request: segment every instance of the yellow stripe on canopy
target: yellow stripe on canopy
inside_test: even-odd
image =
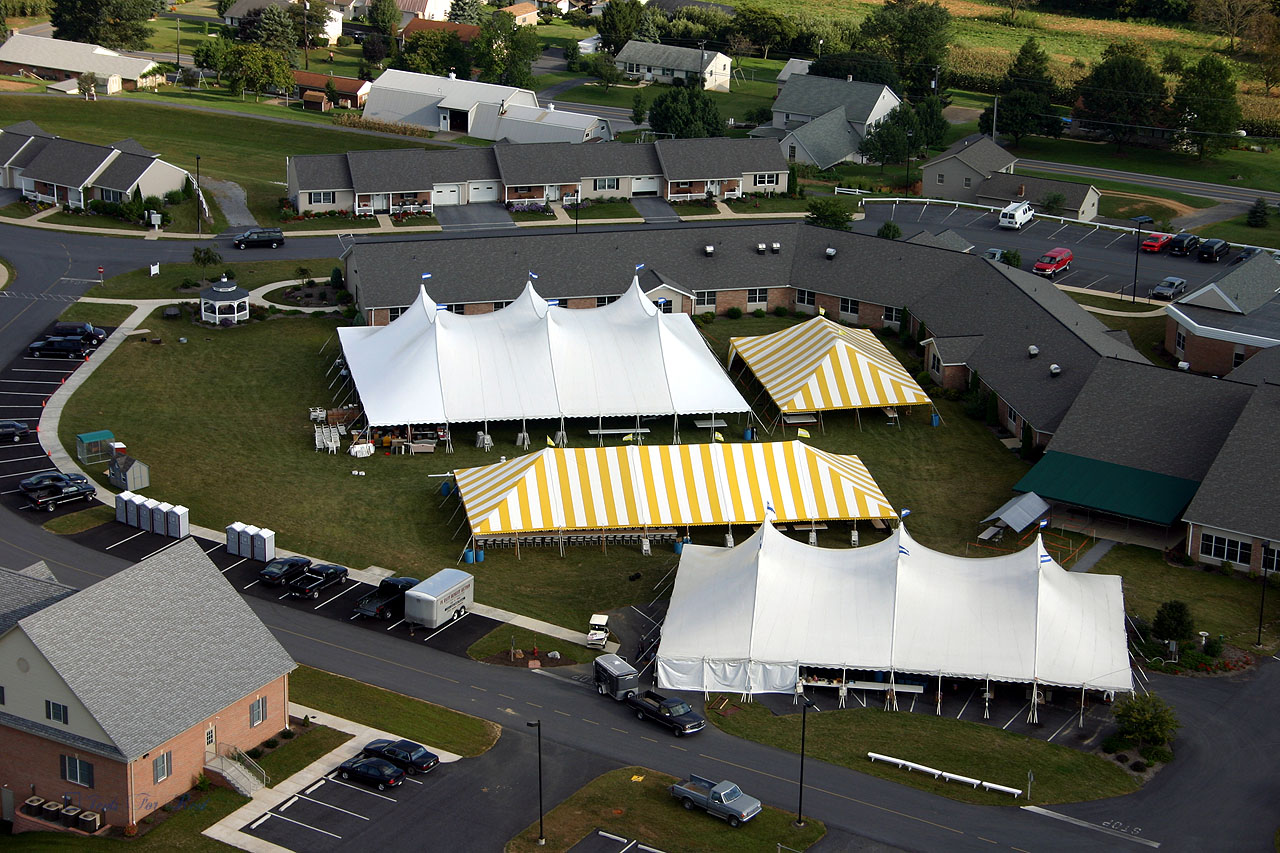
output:
[[[729,360],[740,356],[760,381],[783,413],[930,404],[930,400],[920,386],[870,330],[848,328],[821,316],[769,335],[731,338]]]
[[[557,530],[629,528],[762,522],[771,504],[778,523],[846,519],[893,518],[894,510],[858,456],[827,453],[797,441],[763,443],[678,445],[630,445],[600,448],[547,448],[517,459],[456,472],[456,479],[473,534],[490,535]]]

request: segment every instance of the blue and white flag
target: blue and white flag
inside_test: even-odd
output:
[[[644,269],[645,265],[644,263],[639,263],[635,265],[635,269],[637,272],[643,269]]]
[[[550,306],[559,306],[561,300],[555,299],[549,299],[546,303]]]
[[[1040,563],[1049,563],[1053,561],[1053,559],[1050,555],[1046,554],[1042,554],[1040,558]]]
[[[535,280],[539,278],[539,276],[531,271],[528,274],[529,278]]]
[[[1048,526],[1049,520],[1046,518],[1039,521],[1039,528],[1043,529]]]
[[[447,311],[450,305],[446,304],[436,303],[436,311]]]
[[[425,281],[426,280],[431,278],[432,274],[428,272],[429,273],[425,273],[421,274],[421,279]]]
[[[910,551],[904,546],[900,545],[899,550],[900,554],[907,556],[910,556]]]

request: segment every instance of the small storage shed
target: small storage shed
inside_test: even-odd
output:
[[[305,110],[326,112],[330,110],[332,106],[324,92],[309,91],[302,94],[303,106]]]
[[[111,458],[114,454],[113,445],[115,441],[114,434],[108,430],[100,430],[76,435],[76,442],[77,457],[80,462],[87,465],[99,464]]]
[[[149,466],[145,463],[130,456],[117,454],[112,457],[109,464],[108,473],[109,482],[115,487],[131,491],[136,491],[149,486]]]

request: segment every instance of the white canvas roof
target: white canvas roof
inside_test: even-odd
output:
[[[1047,554],[1040,542],[1020,552],[992,558],[970,559],[935,552],[915,542],[901,525],[886,541],[856,549],[821,549],[793,540],[766,523],[750,538],[733,549],[685,545],[656,661],[658,684],[667,689],[753,693],[793,691],[802,666],[917,673],[1119,691],[1133,690],[1124,625],[1123,597],[1120,577],[1068,573]]]
[[[615,303],[592,309],[553,308],[529,285],[513,303],[489,314],[461,315],[439,310],[423,288],[413,306],[387,326],[339,328],[341,346],[371,426],[419,423],[457,423],[565,417],[599,417],[747,412],[750,408],[703,341],[688,314],[662,314],[634,282]]]

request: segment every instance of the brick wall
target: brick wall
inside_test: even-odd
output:
[[[69,795],[69,802],[86,810],[98,812],[106,810],[105,819],[116,824],[126,824],[129,796],[126,764],[97,755],[77,751],[70,747],[16,729],[0,726],[0,784],[13,789],[17,808],[28,797],[34,795],[50,800],[59,800]],[[94,787],[88,788],[60,778],[60,754],[77,756],[93,765]]]
[[[821,293],[816,293],[816,308],[821,308],[826,312],[826,316],[834,320],[840,318],[840,298]]]
[[[1171,316],[1166,323],[1164,346],[1166,351],[1180,360],[1188,362],[1191,370],[1195,372],[1220,376],[1228,374],[1232,369],[1238,344],[1199,336],[1188,330],[1184,330],[1185,346],[1183,353],[1179,356],[1175,347],[1177,330],[1181,327]],[[1245,345],[1242,350],[1245,361],[1263,348]]]
[[[571,298],[565,301],[566,307],[573,309],[588,308],[592,308],[596,307],[596,297],[590,297],[588,298]]]
[[[1254,574],[1262,574],[1262,539],[1205,527],[1197,524],[1189,524],[1189,533],[1186,545],[1186,552],[1193,559],[1201,563],[1213,565],[1219,565],[1223,562],[1218,559],[1201,555],[1200,544],[1201,534],[1206,531],[1211,534],[1251,544],[1250,562],[1247,566],[1241,563],[1232,563],[1238,571]]]
[[[464,314],[469,315],[474,315],[492,313],[494,309],[494,304],[488,301],[483,303],[468,303],[464,304]]]
[[[522,192],[518,192],[512,187],[505,187],[505,199],[510,200],[543,199],[545,196],[545,187],[541,186],[537,186]]]
[[[386,325],[389,321],[389,309],[385,308],[377,308],[367,312],[367,317],[369,325],[374,326],[379,326]]]
[[[864,326],[874,329],[878,329],[884,327],[883,313],[884,315],[884,306],[862,301],[860,301],[858,314],[857,325]]]
[[[951,389],[966,390],[968,385],[968,369],[963,365],[945,365],[942,369],[942,381],[938,383],[944,388]]]

